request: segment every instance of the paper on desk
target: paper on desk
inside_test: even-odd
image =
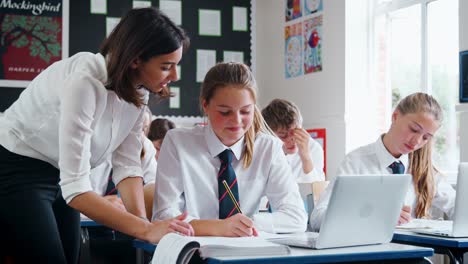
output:
[[[435,220],[427,219],[414,219],[409,222],[405,224],[397,226],[396,227],[397,229],[406,230],[427,229],[443,229],[452,224],[452,221]]]

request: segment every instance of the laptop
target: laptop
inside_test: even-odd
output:
[[[411,178],[410,174],[391,175],[355,175],[337,176],[333,188],[328,207],[321,224],[320,233],[312,232],[285,235],[282,237],[270,239],[270,241],[291,246],[319,249],[376,244],[386,243],[391,241],[395,227],[401,211]]]
[[[459,163],[456,191],[455,207],[454,210],[453,221],[438,221],[437,228],[414,230],[413,231],[417,233],[439,236],[450,237],[456,238],[459,237],[468,237],[468,207],[465,202],[468,201],[468,162]]]

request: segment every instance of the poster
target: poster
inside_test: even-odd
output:
[[[322,71],[322,26],[323,16],[321,15],[304,20],[303,24],[304,40],[304,74],[315,72]]]
[[[288,21],[299,18],[302,16],[302,6],[301,1],[303,0],[286,0],[285,16],[285,20]]]
[[[323,9],[323,7],[322,0],[303,0],[304,2],[303,15],[306,16],[308,15],[317,13],[322,11]]]
[[[306,130],[314,140],[318,142],[321,146],[324,152],[324,171],[325,175],[327,171],[326,168],[326,129],[324,128],[319,128],[317,129],[306,129]]]
[[[286,78],[296,77],[297,76],[302,75],[302,31],[302,27],[301,23],[298,23],[285,27],[285,74]]]
[[[34,0],[27,1],[19,0],[10,0],[6,1],[0,1],[0,28],[1,32],[0,51],[0,86],[5,87],[24,87],[42,71],[53,63],[63,58],[68,57],[68,0],[44,0],[40,1]]]

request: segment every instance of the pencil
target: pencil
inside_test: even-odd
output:
[[[233,203],[238,211],[238,212],[242,214],[242,212],[239,205],[232,192],[229,186],[226,181],[227,180],[223,180],[223,183]]]

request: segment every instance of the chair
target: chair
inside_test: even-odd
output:
[[[308,215],[310,215],[319,199],[322,192],[328,185],[330,181],[316,181],[318,182],[308,183],[298,183],[301,196],[304,201]]]

